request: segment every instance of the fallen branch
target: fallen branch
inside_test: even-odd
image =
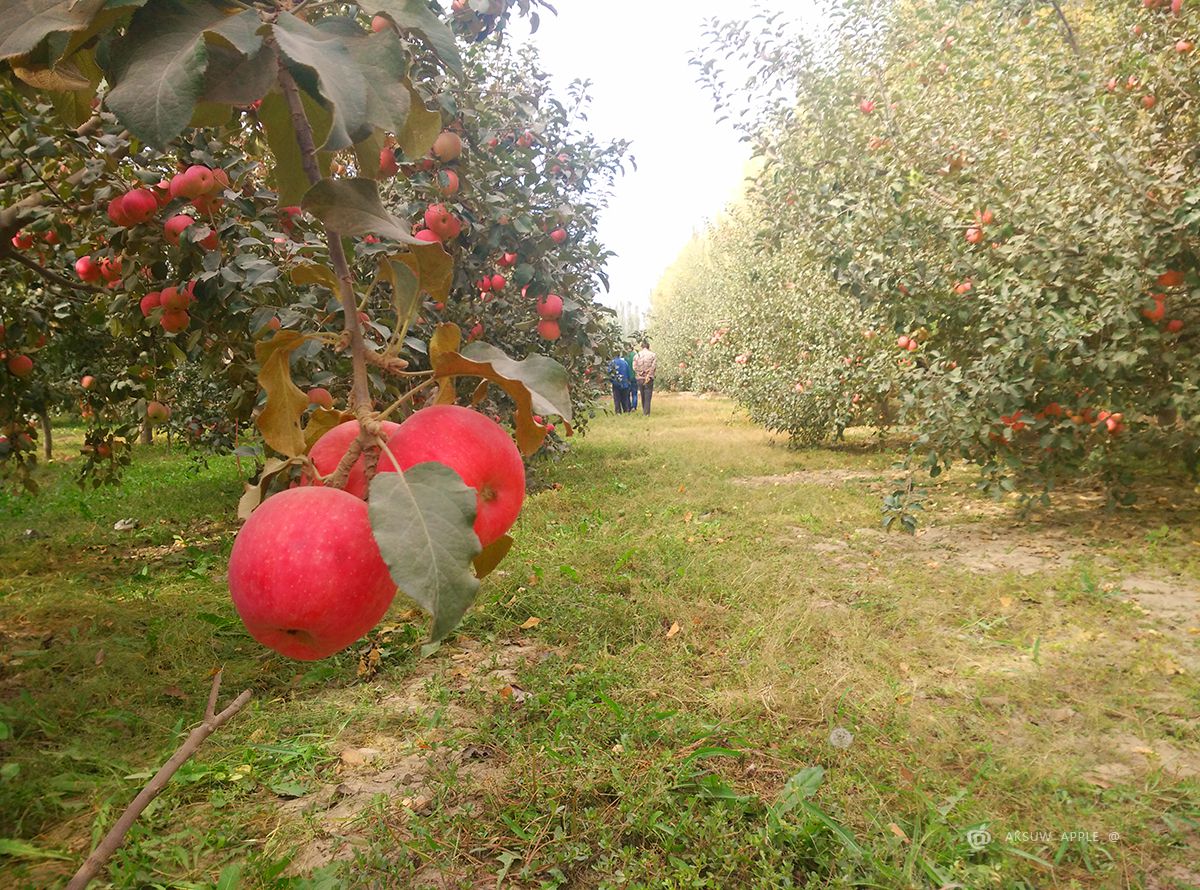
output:
[[[207,738],[241,710],[251,698],[251,690],[242,691],[223,711],[216,712],[222,674],[219,670],[213,679],[203,721],[191,731],[184,742],[143,788],[88,857],[67,885],[66,890],[83,890],[95,877],[110,857],[119,847],[129,829],[149,804],[166,786],[174,774],[195,752]]]

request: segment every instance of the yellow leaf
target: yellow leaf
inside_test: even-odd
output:
[[[424,104],[420,95],[408,84],[411,102],[410,109],[403,130],[397,134],[396,142],[410,160],[420,158],[428,153],[442,128],[441,114],[429,110]]]
[[[541,623],[541,619],[532,615],[525,622],[520,625],[520,629],[530,629],[536,627]]]
[[[437,359],[431,358],[436,377],[447,378],[464,375],[481,377],[498,385],[511,397],[516,405],[516,441],[521,452],[526,455],[534,454],[541,445],[546,435],[546,427],[533,422],[532,394],[524,382],[502,375],[490,363],[474,361],[454,352],[440,354]],[[570,426],[564,422],[564,427]]]
[[[678,622],[673,622],[671,626],[666,633],[666,638],[669,639],[675,636],[680,632],[681,628]]]
[[[1001,596],[999,600],[1000,604],[1002,608],[1007,609],[1012,606],[1013,600],[1011,597],[1005,596]]]
[[[306,448],[305,453],[309,451],[318,439],[335,427],[346,421],[354,419],[354,415],[351,413],[317,407],[310,416],[308,422],[304,428],[304,435]]]
[[[692,511],[686,511],[683,516],[683,522],[686,524],[691,523],[693,516]]]
[[[477,578],[482,579],[493,571],[508,553],[513,543],[513,539],[507,535],[503,535],[491,543],[478,554],[473,561],[473,566]]]
[[[332,269],[322,264],[312,263],[305,263],[292,269],[290,275],[292,282],[298,285],[321,285],[337,293],[339,286],[338,280]]]
[[[445,357],[456,354],[461,345],[461,329],[454,323],[443,323],[438,325],[428,344],[428,353],[431,365],[436,367],[438,362]],[[440,380],[436,403],[441,405],[452,404],[456,401],[457,395],[454,376],[446,376]]]
[[[303,334],[293,331],[281,331],[269,340],[262,340],[255,344],[255,352],[260,366],[258,380],[267,396],[266,404],[256,422],[265,442],[273,449],[289,457],[298,456],[306,452],[305,438],[299,422],[309,403],[308,396],[296,386],[290,376],[290,354],[308,338]]]
[[[908,843],[909,839],[906,834],[896,823],[893,822],[888,824],[888,828],[892,833],[903,841]]]

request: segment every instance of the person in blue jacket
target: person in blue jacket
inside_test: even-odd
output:
[[[626,413],[632,410],[630,400],[633,384],[633,374],[632,369],[625,357],[620,356],[610,361],[608,368],[610,381],[613,388],[614,411],[618,414]]]

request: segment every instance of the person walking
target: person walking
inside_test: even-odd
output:
[[[613,399],[615,413],[620,414],[630,411],[629,401],[631,387],[632,369],[624,357],[619,356],[610,361],[608,368],[610,381],[613,389]]]
[[[651,400],[656,369],[657,358],[655,353],[650,350],[648,341],[644,340],[641,343],[641,349],[635,357],[633,370],[639,387],[644,415],[649,415],[651,410]]]
[[[633,367],[636,356],[636,350],[631,348],[625,357],[630,369],[629,379],[630,383],[629,394],[629,411],[636,411],[638,404],[638,386],[634,376]]]

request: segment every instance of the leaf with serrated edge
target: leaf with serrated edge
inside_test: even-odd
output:
[[[431,11],[425,0],[375,0],[359,6],[369,15],[380,13],[387,15],[403,30],[411,31],[424,38],[448,69],[459,77],[463,76],[463,64],[452,33],[446,24]]]
[[[435,377],[476,376],[492,381],[501,387],[513,400],[516,406],[515,424],[517,446],[524,455],[531,455],[541,446],[546,434],[546,428],[533,420],[532,393],[522,381],[500,374],[490,363],[473,361],[458,353],[442,355],[437,362],[432,363]],[[563,423],[569,430],[569,424]]]
[[[134,135],[151,145],[162,148],[189,124],[195,104],[201,97],[208,58],[204,31],[225,19],[226,12],[208,2],[183,2],[179,0],[157,0],[134,13],[127,32],[113,47],[111,54],[113,64],[107,78],[113,85],[105,103]]]
[[[523,382],[529,387],[533,397],[533,406],[536,413],[544,415],[560,415],[569,427],[573,417],[566,369],[556,361],[545,356],[534,354],[523,360],[514,360],[497,347],[477,341],[466,346],[462,352],[465,357],[478,361],[490,363],[499,373]]]
[[[369,136],[372,130],[367,118],[366,79],[340,34],[317,28],[289,13],[283,13],[276,18],[274,36],[282,53],[289,59],[316,72],[322,96],[333,105],[332,124],[328,135],[321,149],[331,151],[344,149]]]
[[[0,29],[0,59],[8,59],[29,53],[49,34],[59,32],[73,32],[85,30],[104,6],[105,0],[28,0],[4,3],[2,20],[4,25]]]
[[[421,463],[404,471],[377,474],[369,486],[369,516],[374,537],[397,588],[433,617],[430,640],[441,640],[456,627],[474,599],[480,585],[472,570],[472,563],[482,550],[473,528],[477,502],[476,490],[466,485],[454,470],[438,462]]]
[[[502,535],[487,546],[474,558],[473,565],[476,577],[481,580],[495,570],[510,550],[514,542],[510,536]]]
[[[221,22],[207,30],[207,34],[217,37],[244,56],[251,56],[259,52],[263,45],[262,35],[263,23],[257,9],[249,9],[238,14],[225,17]]]
[[[364,178],[330,179],[326,178],[312,186],[304,196],[301,207],[323,221],[326,227],[346,236],[359,236],[371,234],[413,244],[422,244],[410,234],[408,225],[391,214],[382,203],[375,180]]]
[[[429,110],[414,89],[409,84],[410,104],[404,128],[396,134],[396,142],[408,158],[413,159],[424,157],[429,151],[442,129],[441,115],[437,112]]]
[[[300,420],[309,403],[308,396],[293,383],[290,373],[290,354],[308,338],[296,331],[279,331],[270,340],[261,340],[255,344],[255,352],[260,368],[257,379],[267,396],[266,403],[256,422],[265,442],[273,449],[289,457],[294,457],[306,453],[306,444]]]
[[[273,476],[290,465],[292,461],[275,458],[267,458],[259,475],[258,483],[245,483],[245,491],[238,504],[238,518],[242,520],[248,519],[252,513],[260,504],[264,493]]]

